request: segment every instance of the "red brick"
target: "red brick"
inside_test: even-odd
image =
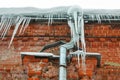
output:
[[[111,38],[112,43],[113,42],[116,42],[117,40],[117,38]]]
[[[21,39],[23,40],[21,41],[28,41],[30,39],[26,37]]]
[[[101,43],[102,42],[106,41],[106,39],[104,38],[100,38]]]
[[[34,41],[38,41],[40,39],[38,37],[34,37],[33,39]]]
[[[88,41],[92,42],[96,40],[93,38],[88,38]]]
[[[43,61],[42,62],[48,63],[48,59],[46,58],[41,60]]]
[[[28,80],[41,80],[38,78],[28,78]]]
[[[82,71],[84,70],[79,70],[78,73],[80,77],[85,76],[85,75],[91,77],[93,76],[93,74],[92,70],[86,70],[86,72]]]
[[[36,71],[36,75],[40,75],[39,76],[43,73],[40,71]]]

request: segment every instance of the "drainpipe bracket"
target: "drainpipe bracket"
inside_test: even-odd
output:
[[[68,68],[67,67],[66,65],[60,65],[60,67]]]

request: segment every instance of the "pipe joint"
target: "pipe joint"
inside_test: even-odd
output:
[[[66,65],[60,65],[60,67],[68,68],[67,67]]]

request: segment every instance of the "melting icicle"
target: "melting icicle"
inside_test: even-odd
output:
[[[3,40],[5,36],[12,25],[12,18],[9,18],[8,21],[8,25],[5,26],[7,27],[5,32],[4,33],[2,37]]]
[[[79,37],[80,31],[79,31],[80,26],[78,24],[79,21],[78,21],[78,15],[77,15],[77,12],[74,12],[74,23],[75,23],[76,36],[77,35],[78,39],[76,40],[77,46],[79,52],[79,39],[80,37]],[[78,57],[78,64],[80,66],[80,58],[79,58],[79,53],[77,53],[77,57]],[[79,20],[80,20],[80,19]]]
[[[78,59],[78,64],[80,67],[80,53],[77,53]]]
[[[51,21],[49,20],[51,20],[50,17],[52,16],[48,15],[48,26],[49,26]]]
[[[22,31],[24,26],[25,26],[25,23],[27,19],[25,17],[22,24],[22,25],[20,29],[19,34],[20,35]]]
[[[48,18],[48,26],[53,23],[53,15],[50,15],[49,13]]]
[[[53,22],[53,15],[51,15],[50,22],[51,25]]]
[[[2,15],[1,20],[0,31],[4,28],[3,27],[5,24],[6,19],[5,18],[7,17],[3,16]]]
[[[10,40],[9,47],[8,47],[9,49],[11,45],[15,35],[16,34],[19,27],[23,20],[23,18],[17,17],[16,21],[17,23],[15,27],[14,31],[12,35],[11,42]]]
[[[98,23],[101,23],[101,20],[100,15],[96,15],[96,16]]]
[[[82,17],[81,22],[81,38],[82,48],[83,52],[81,52],[82,57],[81,55],[82,63],[82,68],[85,73],[86,71],[86,66],[85,62],[86,50],[85,42],[84,31],[84,19]]]
[[[26,21],[23,32],[24,33],[30,22],[31,18],[26,18]]]
[[[77,43],[78,50],[72,53],[74,54],[74,55],[78,57],[78,64],[80,67],[80,56],[81,54],[82,63],[82,67],[84,72],[86,72],[86,66],[85,62],[86,50],[85,42],[84,31],[84,23],[83,16],[83,12],[80,8],[79,10],[78,7],[76,8],[72,8],[68,10],[68,14],[72,16],[73,17],[73,21],[71,20],[68,21],[68,25],[70,26],[71,34],[73,40],[76,45]],[[79,40],[81,40],[82,47],[82,51],[80,50],[79,49]],[[78,12],[81,13],[79,17]]]
[[[109,14],[107,17],[110,24],[111,22],[110,18],[111,20],[111,18]]]
[[[4,24],[1,36],[2,38],[6,30],[8,22],[8,18],[6,16],[5,20],[5,24]]]
[[[74,12],[73,14],[74,20],[75,32],[78,36],[78,26],[77,21],[78,23],[77,19],[78,15],[77,17],[77,12]]]

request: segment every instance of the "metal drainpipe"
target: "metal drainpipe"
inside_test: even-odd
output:
[[[61,46],[60,49],[60,65],[59,76],[59,80],[66,80],[66,53],[67,49],[65,47]]]
[[[67,79],[67,75],[66,77],[67,74],[66,67],[67,66],[66,61],[66,54],[67,50],[73,48],[74,44],[73,40],[70,41],[70,42],[61,46],[60,47],[60,62],[59,75],[59,80],[66,80]]]
[[[60,62],[59,75],[59,80],[67,80],[67,76],[65,75],[67,75],[66,68],[66,55],[67,49],[70,49],[74,47],[74,42],[75,44],[74,39],[77,39],[78,37],[79,36],[74,36],[69,43],[65,44],[61,46],[60,47]],[[73,6],[75,7],[72,7],[69,9],[67,14],[69,15],[69,19],[70,19],[68,22],[69,27],[72,29],[74,29],[74,28],[75,23],[74,25],[75,21],[74,22],[73,24],[72,19],[74,20],[73,17],[75,16],[74,13],[79,13],[80,14],[81,13],[81,9],[77,6]],[[77,18],[77,17],[76,16],[76,18]],[[69,25],[69,23],[70,23],[70,24]],[[71,25],[71,23],[72,23],[72,24]]]

